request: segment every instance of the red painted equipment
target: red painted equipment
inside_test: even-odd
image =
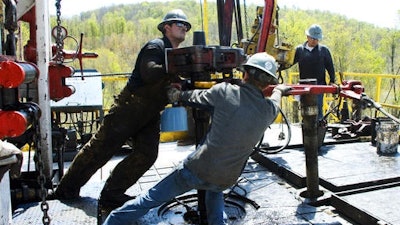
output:
[[[24,83],[29,83],[33,82],[36,77],[37,79],[37,77],[39,73],[38,68],[33,64],[24,62],[4,61],[0,63],[0,86],[4,87],[5,88],[16,88],[20,85]]]
[[[57,101],[69,96],[75,93],[75,88],[73,86],[65,84],[65,78],[70,77],[73,75],[74,71],[75,70],[71,67],[66,66],[62,64],[54,64],[49,66],[49,79],[50,99]]]
[[[0,111],[0,139],[7,137],[16,137],[21,135],[25,132],[28,125],[28,122],[25,116],[21,113],[17,111]]]
[[[40,117],[41,113],[39,106],[35,103],[22,103],[17,105],[16,110],[8,110],[6,111],[0,110],[0,139],[11,137],[17,137],[21,135],[31,126],[33,121],[37,120]]]
[[[49,64],[49,79],[50,99],[57,101],[62,99],[71,95],[75,92],[75,87],[65,84],[65,78],[70,77],[74,74],[74,70],[72,67],[66,66],[62,64],[55,65]],[[30,39],[24,47],[24,54],[26,60],[33,63],[37,63],[36,53],[37,49],[36,38],[36,32],[35,7],[32,7],[28,12],[21,17],[21,20],[29,23],[30,31]],[[83,34],[81,34],[81,38],[79,47],[79,51],[66,51],[62,48],[62,57],[65,59],[78,59],[79,61],[81,71],[83,71],[82,60],[84,58],[96,58],[99,56],[95,53],[82,53],[82,40]],[[52,54],[55,55],[57,50],[56,46],[52,46]]]
[[[348,81],[344,81],[341,85],[315,85],[299,84],[287,85],[293,88],[289,91],[289,95],[293,95],[314,94],[321,94],[325,93],[338,94],[343,97],[357,99],[361,100],[362,94],[364,92],[364,88],[361,83],[361,81],[353,80]],[[276,85],[271,85],[263,90],[264,96],[271,96],[272,92]]]
[[[83,34],[81,33],[79,48],[78,52],[74,51],[67,51],[63,49],[62,51],[62,55],[64,59],[78,59],[82,76],[82,80],[83,78],[83,64],[82,59],[85,58],[97,58],[99,54],[95,53],[82,53],[82,48]],[[57,50],[57,48],[54,44],[52,47],[52,54],[55,55]]]
[[[263,52],[267,50],[267,43],[269,39],[271,33],[274,33],[275,29],[274,25],[272,23],[274,15],[275,16],[274,12],[275,10],[276,4],[275,0],[265,0],[262,22],[261,30],[260,35],[257,46],[257,52]]]
[[[220,72],[226,74],[232,73],[232,69],[237,67],[245,60],[245,56],[243,50],[239,48],[233,48],[225,46],[207,46],[195,45],[195,46],[173,49],[166,49],[167,61],[167,71],[170,73],[176,73],[185,78],[191,78],[192,81],[211,81],[210,72]]]

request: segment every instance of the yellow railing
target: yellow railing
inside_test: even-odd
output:
[[[340,77],[344,80],[360,80],[364,87],[365,88],[364,93],[376,102],[386,108],[394,110],[400,110],[399,100],[396,95],[398,91],[400,87],[400,76],[396,75],[386,74],[377,74],[357,73],[345,72],[341,73],[337,72],[336,75],[336,83],[340,83],[341,80]],[[299,77],[299,72],[292,72],[286,73],[287,81],[284,82],[288,84],[293,84],[298,83]],[[326,93],[324,100],[324,111],[327,111],[329,102],[334,101],[334,96]],[[295,101],[295,99],[289,96],[289,102]],[[393,93],[392,97],[388,96]]]
[[[374,74],[354,73],[344,73],[344,77],[359,77],[361,81],[364,78],[374,79],[376,80],[375,85],[375,91],[374,100],[379,103],[383,106],[390,108],[400,109],[400,106],[396,104],[391,104],[384,102],[382,102],[382,93],[383,91],[388,92],[387,88],[390,88],[390,86],[382,87],[383,83],[387,83],[382,81],[387,80],[389,79],[393,81],[398,81],[394,83],[399,83],[400,76],[396,75],[386,74]],[[365,90],[366,94],[369,90]],[[395,88],[393,91],[396,90]],[[372,97],[372,95],[369,96]]]
[[[341,76],[343,80],[360,80],[364,87],[367,95],[375,101],[384,107],[396,110],[400,110],[400,105],[396,103],[399,101],[396,97],[388,98],[389,94],[396,90],[400,90],[400,76],[387,74],[375,74],[357,73],[345,72],[341,73],[337,72],[335,76],[338,84]],[[105,112],[108,111],[113,101],[113,96],[119,93],[119,92],[125,84],[128,76],[106,76],[102,78],[104,84],[103,97],[104,101],[103,108]],[[284,72],[284,82],[287,84],[294,84],[298,83],[299,77],[299,72]],[[333,95],[327,94],[324,99],[324,111],[328,109],[328,104],[333,101],[335,97]],[[292,95],[288,97],[286,103],[292,106],[296,100]],[[397,85],[393,91],[390,88],[394,82]]]

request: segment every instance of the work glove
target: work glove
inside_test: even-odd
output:
[[[282,95],[282,96],[286,96],[289,95],[289,91],[292,90],[292,87],[282,84],[277,85],[274,89],[273,92],[276,91],[280,91]]]
[[[0,141],[0,181],[4,175],[9,169],[10,173],[9,173],[12,178],[17,178],[20,176],[23,157],[22,151],[15,146],[14,144],[4,141]]]
[[[179,99],[181,92],[178,88],[174,87],[170,87],[167,91],[167,94],[169,103],[174,103],[179,101]]]

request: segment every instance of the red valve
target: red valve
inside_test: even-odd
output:
[[[16,137],[22,135],[26,130],[28,125],[28,121],[24,114],[18,111],[0,111],[0,139],[2,139],[6,137]]]
[[[3,61],[1,62],[0,63],[0,86],[4,87],[5,88],[16,88],[23,83],[28,83],[32,82],[36,78],[39,73],[38,69],[34,64],[28,63],[9,61]]]
[[[65,84],[65,78],[67,77],[71,77],[74,72],[73,68],[60,64],[49,65],[49,81],[50,99],[54,100],[55,101],[61,100],[63,98],[68,97],[74,93],[75,93],[75,89],[73,86]]]
[[[82,53],[83,35],[83,33],[81,33],[80,43],[79,44],[79,50],[77,51],[79,52],[62,50],[63,58],[66,59],[73,59],[77,58],[79,62],[82,77],[82,81],[84,79],[83,74],[83,70],[82,59],[85,58],[97,58],[98,56],[98,54],[94,53]],[[52,51],[54,55],[57,51],[57,47],[56,46],[52,46]]]
[[[72,59],[79,58],[77,59],[88,58],[97,58],[98,56],[98,54],[96,53],[87,53],[89,52],[82,53],[80,47],[80,50],[78,52],[69,50],[62,50],[62,54],[64,59]],[[55,54],[57,49],[55,45],[53,45],[52,48],[52,53]]]

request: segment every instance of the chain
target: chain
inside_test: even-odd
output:
[[[63,41],[61,23],[61,0],[56,0],[55,6],[56,6],[57,25],[56,29],[57,33],[56,40],[56,53],[55,60],[57,64],[62,64],[64,60],[63,51],[63,45],[64,45]]]
[[[49,225],[50,223],[50,218],[48,214],[49,206],[46,200],[47,196],[47,189],[45,188],[46,178],[43,171],[44,171],[44,166],[42,158],[40,135],[40,129],[38,121],[34,121],[36,122],[33,122],[33,129],[35,130],[33,139],[35,148],[35,158],[36,164],[35,162],[36,169],[39,173],[37,180],[40,185],[41,190],[40,194],[42,202],[41,203],[41,209],[43,213],[42,222],[45,225]]]

